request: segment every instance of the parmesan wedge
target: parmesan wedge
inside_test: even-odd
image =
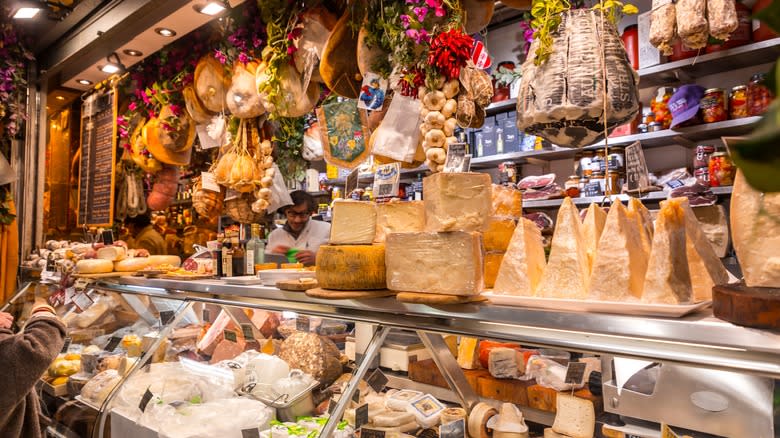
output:
[[[588,296],[589,275],[587,254],[582,232],[582,227],[578,212],[571,198],[566,197],[563,202],[557,216],[555,233],[553,237],[549,260],[540,282],[537,292],[537,296],[551,298],[584,299]]]
[[[692,302],[693,294],[686,250],[685,213],[679,199],[672,199],[663,204],[658,215],[642,297],[642,302],[660,304],[688,304]]]
[[[628,205],[628,212],[629,218],[631,218],[637,222],[639,228],[642,241],[642,248],[649,257],[652,245],[654,231],[652,219],[648,210],[642,203],[642,202],[635,198],[630,198]]]
[[[602,208],[592,202],[587,210],[582,229],[585,242],[588,259],[589,273],[592,273],[593,265],[599,241],[607,219],[607,215]]]
[[[543,273],[545,265],[545,257],[541,233],[538,227],[530,220],[523,218],[515,229],[513,235],[498,272],[494,287],[494,293],[512,295],[533,296]]]

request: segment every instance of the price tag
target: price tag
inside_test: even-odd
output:
[[[102,233],[102,239],[104,244],[107,245],[113,245],[114,241],[113,233],[112,230],[104,230]]]
[[[240,197],[241,193],[238,192],[232,189],[227,189],[226,192],[225,197],[225,201],[235,199]]]
[[[242,438],[260,438],[259,428],[252,428],[250,429],[244,429],[241,431],[242,435]]]
[[[109,339],[109,340],[105,348],[105,350],[109,352],[113,352],[118,346],[120,343],[122,339],[121,337],[114,336]]]
[[[202,322],[210,322],[210,312],[207,307],[206,309],[205,306],[202,311]]]
[[[61,350],[61,353],[67,353],[72,341],[72,338],[70,337],[65,337],[63,346]]]
[[[355,418],[355,428],[360,430],[362,426],[369,423],[369,414],[368,403],[362,405],[356,409]]]
[[[72,298],[73,302],[80,312],[87,310],[94,302],[87,294],[86,292],[80,292],[75,294]]]
[[[397,196],[398,194],[400,175],[400,164],[398,162],[379,166],[376,171],[374,180],[373,193],[376,198],[389,198]]]
[[[352,399],[352,401],[355,403],[359,403],[360,399],[360,390],[358,389],[357,388],[353,394]]]
[[[454,143],[449,146],[447,152],[446,159],[443,172],[447,173],[466,172],[470,166],[470,159],[466,162],[467,149],[468,145],[465,143]]]
[[[581,362],[569,362],[566,373],[564,383],[568,384],[577,385],[582,385],[587,363]]]
[[[202,189],[212,191],[219,193],[221,190],[219,185],[217,184],[216,179],[214,174],[210,172],[201,172],[201,185]]]
[[[243,335],[246,341],[251,341],[255,340],[254,333],[252,325],[248,323],[245,323],[240,325],[242,332]]]
[[[143,412],[145,412],[145,410],[149,403],[153,397],[153,394],[148,387],[143,396],[139,404],[139,409]]]
[[[365,427],[361,429],[360,434],[360,438],[385,438],[386,434],[386,432],[381,430],[373,429]]]
[[[359,169],[357,168],[350,172],[346,179],[345,187],[344,198],[349,199],[353,191],[358,188],[358,183]]]
[[[635,142],[625,148],[626,177],[628,190],[643,190],[649,188],[649,174],[642,148],[640,142]]]
[[[196,125],[196,131],[202,151],[220,146],[220,141],[211,137],[208,132],[207,125]]]
[[[51,254],[47,259],[47,261],[45,269],[46,272],[54,272],[56,268],[55,265],[55,260],[54,258]]]
[[[387,377],[380,369],[376,369],[366,380],[367,383],[375,392],[380,393],[385,387],[389,381]]]
[[[444,424],[439,427],[439,438],[466,438],[465,426],[465,419],[461,419],[463,418]]]
[[[173,320],[175,316],[175,312],[170,310],[166,310],[164,311],[160,311],[160,319],[161,325],[165,326],[169,324]]]
[[[237,342],[237,335],[235,331],[229,330],[224,330],[224,339],[235,343]]]
[[[328,410],[329,411],[327,411],[329,415],[332,415],[337,405],[338,401],[333,398],[332,397],[329,401]]]
[[[298,316],[296,320],[296,330],[299,331],[308,332],[310,329],[310,320],[308,316]]]

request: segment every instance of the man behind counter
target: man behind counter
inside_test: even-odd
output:
[[[299,190],[289,193],[294,204],[282,208],[287,220],[283,227],[272,231],[268,238],[267,253],[285,255],[290,249],[298,249],[295,258],[300,262],[307,266],[315,265],[316,254],[320,245],[328,243],[331,225],[325,222],[311,219],[312,214],[316,212],[317,206],[314,198],[308,193]]]

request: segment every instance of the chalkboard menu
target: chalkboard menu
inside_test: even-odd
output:
[[[109,226],[113,225],[116,146],[116,121],[117,100],[115,88],[106,91],[93,94],[87,97],[82,104],[80,148],[81,147],[78,207],[78,226]]]

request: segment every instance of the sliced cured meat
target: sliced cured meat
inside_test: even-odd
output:
[[[517,184],[517,188],[522,190],[529,189],[535,189],[545,187],[553,183],[556,178],[556,174],[552,173],[539,176],[527,176],[520,180]]]
[[[545,213],[541,212],[532,212],[523,214],[523,217],[535,223],[539,229],[543,231],[547,231],[552,230],[554,223],[551,217]]]
[[[679,187],[670,191],[668,198],[670,199],[678,197],[688,197],[689,205],[693,207],[714,205],[717,201],[717,197],[709,188],[698,183]]]
[[[563,196],[563,191],[559,185],[554,183],[550,185],[539,189],[529,189],[523,192],[523,200],[541,200],[558,198]]]

